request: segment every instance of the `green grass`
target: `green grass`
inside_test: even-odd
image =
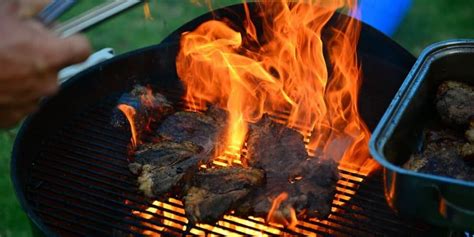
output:
[[[207,6],[197,6],[183,0],[152,0],[152,14],[155,20],[149,21],[144,20],[141,6],[129,11],[97,27],[86,33],[96,50],[106,47],[115,48],[117,53],[121,53],[160,42],[165,36],[186,22],[207,11]],[[474,5],[471,0],[414,0],[413,6],[394,37],[395,40],[414,54],[418,55],[422,49],[434,42],[452,38],[474,38]],[[31,236],[27,218],[20,208],[13,191],[10,179],[9,168],[10,154],[15,132],[14,130],[7,132],[0,132],[0,237],[11,236]],[[93,6],[100,1],[82,1],[63,18],[67,18]],[[239,2],[241,0],[216,0],[214,6],[219,7]]]
[[[394,37],[396,41],[409,50],[415,55],[418,55],[424,48],[433,43],[449,39],[460,38],[474,38],[474,5],[472,0],[413,0],[413,6],[404,20],[398,31]]]
[[[180,26],[198,16],[208,12],[208,6],[204,4],[194,5],[188,0],[151,0],[150,4],[153,20],[147,20],[144,18],[143,9],[140,5],[110,20],[99,25],[85,34],[90,38],[94,49],[100,49],[106,47],[113,47],[117,53],[121,53],[135,49],[159,43],[165,37]],[[66,19],[80,11],[87,9],[104,0],[100,1],[83,1],[70,12],[63,17]],[[241,2],[240,0],[214,0],[213,7],[217,8]]]
[[[0,132],[0,188],[1,192],[0,199],[0,236],[30,236],[30,229],[28,221],[25,214],[21,211],[18,203],[13,191],[10,179],[10,162],[10,156],[11,146],[14,140],[15,130]]]

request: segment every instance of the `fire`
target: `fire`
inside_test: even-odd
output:
[[[138,143],[138,139],[137,130],[135,124],[135,120],[136,110],[131,106],[124,104],[119,104],[117,107],[118,109],[122,111],[122,113],[126,116],[128,123],[129,121],[130,128],[132,135],[131,140],[132,148],[136,148]]]
[[[134,151],[142,142],[143,133],[152,131],[150,125],[159,118],[155,109],[156,98],[151,88],[149,87],[137,87],[133,89],[130,96],[130,100],[138,100],[128,104],[119,104],[117,107],[125,116],[128,123],[129,123],[132,136],[131,139],[131,147]]]
[[[369,131],[360,117],[357,105],[362,75],[356,52],[360,29],[360,23],[352,18],[339,18],[338,27],[329,29],[330,37],[323,40],[323,30],[338,9],[345,9],[353,13],[357,12],[357,0],[315,0],[283,1],[261,0],[256,3],[262,11],[262,29],[257,30],[256,24],[252,21],[248,7],[245,3],[246,15],[243,29],[238,30],[223,21],[212,20],[205,22],[193,31],[184,33],[181,39],[181,47],[176,60],[177,73],[188,89],[184,98],[190,111],[202,111],[206,103],[213,103],[229,111],[229,122],[226,133],[225,148],[216,155],[215,163],[224,166],[236,164],[242,165],[236,158],[245,146],[245,141],[249,128],[248,124],[256,122],[265,114],[274,115],[275,120],[304,134],[308,154],[323,159],[333,159],[339,162],[341,169],[351,172],[367,175],[379,166],[370,158],[368,150]],[[163,217],[163,226],[150,226],[162,232],[167,227],[184,230],[192,234],[201,235],[207,230],[224,235],[230,234],[229,229],[255,235],[264,233],[281,234],[282,219],[285,227],[300,234],[314,235],[300,226],[319,228],[314,224],[298,219],[294,208],[289,208],[290,221],[283,217],[278,208],[289,198],[287,193],[276,194],[266,219],[251,217],[244,219],[227,214],[214,226],[200,223],[188,230],[180,200],[170,199],[167,203],[156,201],[144,212],[135,211],[134,214],[145,219],[153,218],[148,212],[153,212]],[[356,193],[352,190],[338,187],[338,192],[332,204],[343,205]],[[127,117],[132,128],[132,144],[136,145],[138,141],[133,122],[134,109],[122,104],[119,108]],[[342,180],[346,175],[341,174],[340,184],[353,188],[353,183]],[[353,177],[359,183],[363,178]],[[292,182],[302,178],[296,176]]]
[[[157,201],[158,200],[153,201],[152,205],[144,210],[133,210],[132,214],[142,219],[141,224],[149,229],[141,231],[141,234],[148,236],[162,236],[157,232],[164,232],[175,229],[186,231],[193,235],[204,235],[206,230],[221,235],[236,235],[237,232],[229,231],[228,229],[236,230],[241,233],[246,233],[255,236],[265,236],[281,234],[281,230],[271,226],[267,226],[262,218],[257,218],[249,217],[249,219],[244,219],[230,215],[226,215],[214,225],[202,224],[196,224],[196,227],[188,226],[187,227],[188,221],[184,215],[184,211],[181,201],[170,197],[167,202]],[[157,225],[153,224],[148,221],[153,219],[160,220],[161,225]],[[126,204],[131,204],[133,203],[127,200]],[[237,225],[232,223],[239,223]]]
[[[283,202],[288,199],[288,193],[284,192],[282,192],[273,200],[271,208],[267,215],[267,219],[266,219],[268,223],[276,222],[277,223],[281,223],[283,222],[288,229],[294,229],[296,226],[298,222],[296,215],[296,211],[291,207],[289,208],[290,212],[290,222],[288,223],[283,213],[279,213],[279,209],[282,203]]]
[[[262,10],[262,33],[258,34],[247,7],[245,25],[241,33],[223,21],[212,20],[205,22],[193,31],[184,33],[181,39],[181,48],[176,61],[178,75],[187,87],[186,100],[198,104],[208,102],[216,104],[228,110],[230,115],[226,141],[226,151],[221,151],[220,157],[228,151],[240,150],[245,141],[248,125],[259,120],[266,113],[279,116],[283,111],[289,114],[278,121],[307,135],[307,148],[310,155],[341,161],[341,165],[355,167],[356,171],[363,167],[371,167],[368,149],[369,132],[359,115],[357,106],[361,75],[360,67],[357,61],[356,49],[361,24],[352,18],[341,18],[338,29],[331,29],[331,38],[323,42],[322,31],[335,11],[344,7],[354,12],[358,9],[355,0],[277,1],[264,0],[256,2]],[[324,57],[324,49],[329,54]],[[331,72],[327,71],[330,64]]]

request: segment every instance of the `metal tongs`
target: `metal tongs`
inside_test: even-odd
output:
[[[76,3],[76,0],[54,0],[38,14],[36,18],[44,24],[48,26],[61,37],[67,37],[87,29],[110,18],[143,2],[139,0],[116,0],[108,2],[93,8],[65,22],[53,26],[54,21]]]
[[[76,3],[76,0],[55,0],[44,8],[35,18],[50,28],[60,36],[64,38],[85,30],[104,21],[105,20],[137,5],[144,1],[136,0],[118,0],[107,2],[91,9],[65,22],[55,25],[54,21]],[[85,61],[81,63],[64,68],[60,71],[58,76],[60,84],[63,83],[73,76],[89,67],[115,56],[112,48],[105,48],[94,53]]]

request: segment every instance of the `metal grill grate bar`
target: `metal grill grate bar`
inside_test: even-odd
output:
[[[61,178],[48,172],[43,170],[38,172],[39,176],[41,176],[37,178],[52,184],[57,185],[62,188],[66,193],[72,190],[67,184],[73,184],[78,186],[75,187],[80,187],[82,188],[74,190],[78,193],[78,195],[91,197],[95,198],[100,199],[101,202],[106,202],[110,204],[114,204],[119,208],[124,208],[128,210],[127,215],[129,217],[138,219],[151,225],[158,225],[157,223],[148,219],[144,219],[134,215],[133,216],[131,211],[138,210],[142,213],[146,213],[154,216],[154,218],[166,219],[166,220],[178,222],[181,224],[186,225],[186,223],[173,219],[167,217],[153,212],[146,211],[144,207],[148,207],[152,206],[161,211],[173,212],[170,210],[160,207],[151,204],[139,196],[131,195],[130,193],[126,193],[130,195],[125,195],[122,193],[111,192],[109,189],[94,188],[90,188],[89,186],[84,184],[73,177],[62,177],[60,182],[58,179]],[[130,204],[125,204],[125,201],[121,202],[115,200],[122,200],[120,199],[130,201]],[[90,189],[90,192],[82,191],[81,189]],[[60,193],[59,192],[58,197],[67,196]],[[180,216],[182,215],[177,212],[174,212],[175,215]],[[133,203],[138,204],[134,208]],[[65,184],[61,184],[61,182],[68,182]],[[200,230],[208,231],[204,229]]]
[[[54,228],[59,229],[62,234],[58,234],[61,236],[63,235],[72,236],[83,236],[84,234],[83,229],[90,230],[103,235],[110,234],[103,229],[90,225],[79,223],[75,220],[71,220],[60,217],[54,215],[49,212],[38,209],[38,213],[44,218],[43,221],[46,225],[54,226]]]
[[[106,218],[118,220],[122,223],[128,226],[133,226],[139,228],[143,228],[154,231],[155,229],[142,225],[142,221],[145,221],[153,225],[163,227],[163,224],[154,220],[141,218],[142,217],[136,217],[131,214],[131,210],[125,210],[123,205],[110,206],[102,204],[94,200],[89,200],[88,198],[84,198],[83,195],[75,195],[63,193],[56,191],[52,188],[46,188],[45,190],[56,196],[60,195],[71,200],[79,201],[84,205],[79,207],[80,208],[86,210],[90,213]],[[67,204],[74,208],[79,208],[74,204]],[[127,217],[133,217],[131,218],[120,218],[115,215]],[[57,200],[54,198],[50,198],[50,199],[61,202],[61,200]],[[128,231],[130,228],[124,228]],[[86,218],[92,219],[87,216]],[[120,229],[123,231],[124,229]]]
[[[318,223],[319,225],[323,227],[328,227],[326,226],[325,226],[320,223]],[[54,165],[52,163],[48,163],[48,167],[50,165]],[[353,226],[349,226],[353,228],[355,227]],[[68,170],[64,170],[62,171],[66,171]],[[66,166],[68,165],[66,164],[65,164]],[[86,171],[88,170],[83,170]],[[73,166],[72,168],[74,168]],[[144,204],[146,204],[145,202]],[[176,214],[178,214],[177,212]]]
[[[183,232],[182,227],[187,225],[182,205],[171,202],[164,202],[169,207],[152,204],[138,193],[135,176],[129,172],[127,156],[130,131],[113,128],[110,124],[110,115],[114,105],[114,99],[101,106],[92,107],[71,121],[53,137],[48,138],[42,151],[31,170],[31,182],[28,194],[28,198],[39,214],[45,217],[45,223],[60,232],[69,230],[71,234],[96,233],[112,235],[117,233],[139,235],[145,231],[160,233],[164,231],[169,234],[178,234]],[[301,220],[294,230],[290,230],[276,226],[266,229],[268,225],[260,220],[250,218],[242,219],[231,217],[225,217],[214,226],[221,229],[211,229],[198,225],[192,227],[197,233],[221,235],[225,233],[246,234],[245,230],[272,235],[276,232],[297,235],[314,233],[322,236],[383,235],[387,233],[402,235],[418,230],[396,217],[386,204],[380,175],[376,174],[369,177],[352,172],[351,169],[340,168],[341,178],[337,185],[337,194],[330,217],[325,220]],[[135,213],[147,214],[146,218]],[[69,225],[78,228],[63,228]],[[158,211],[150,211],[150,206]],[[172,221],[174,225],[163,223]],[[170,206],[179,209],[169,210]],[[237,230],[233,229],[237,225]]]
[[[57,217],[67,220],[69,218],[66,216],[72,216],[76,218],[72,218],[67,221],[72,223],[76,222],[77,223],[81,221],[88,220],[92,223],[100,226],[95,228],[103,227],[107,227],[111,230],[114,229],[118,229],[124,232],[134,234],[140,234],[139,232],[135,232],[130,230],[130,228],[120,226],[111,221],[107,221],[101,218],[93,218],[92,214],[95,213],[85,206],[81,206],[80,209],[82,212],[87,211],[87,214],[82,214],[76,211],[79,209],[77,205],[65,202],[66,201],[56,199],[42,193],[37,194],[38,201],[40,201],[45,204],[49,203],[48,207],[46,207],[41,211],[55,213]],[[69,211],[70,208],[74,208],[75,212]],[[56,207],[59,203],[63,207]],[[40,208],[33,208],[37,210]]]
[[[46,165],[50,166],[51,164],[51,166],[55,164],[52,163],[49,163]],[[320,226],[325,227],[324,225],[321,225],[321,223],[318,223]],[[68,169],[62,171],[69,171],[71,174],[70,170],[66,170]],[[179,215],[179,213],[174,213],[177,214]],[[87,171],[89,170],[85,170],[83,171]],[[68,165],[66,164],[65,164],[66,166]],[[145,204],[147,203],[142,203]],[[72,168],[74,168],[73,166]]]

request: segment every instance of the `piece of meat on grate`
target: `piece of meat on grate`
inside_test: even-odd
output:
[[[215,149],[224,130],[227,113],[223,110],[213,107],[211,107],[206,114],[195,112],[181,111],[167,117],[158,128],[156,137],[153,143],[143,144],[135,153],[135,162],[129,165],[130,170],[138,176],[139,189],[147,196],[156,198],[176,189],[180,189],[188,178],[192,177],[198,166],[202,163],[206,163],[213,157]],[[176,192],[181,194],[181,190]]]
[[[178,112],[166,118],[159,127],[157,131],[160,136],[167,138],[176,142],[190,141],[202,147],[204,153],[209,153],[213,152],[221,139],[225,131],[227,116],[227,112],[212,105],[205,114],[197,112],[183,111]]]
[[[137,84],[130,92],[122,94],[122,96],[117,100],[117,105],[124,104],[130,106],[135,110],[134,121],[138,133],[141,134],[142,131],[147,128],[150,123],[159,121],[168,115],[174,112],[173,104],[167,100],[166,97],[159,93],[153,93],[151,89]],[[111,122],[112,126],[119,128],[127,127],[129,123],[123,112],[116,108],[112,111],[112,118]]]
[[[188,188],[184,197],[184,201],[185,213],[191,223],[214,223],[226,213],[235,208],[258,186],[262,185],[264,181],[264,173],[261,169],[237,167],[223,167],[221,168],[205,169],[195,174]]]
[[[266,184],[247,199],[236,212],[242,215],[266,216],[272,207],[272,200],[282,193],[286,193],[287,197],[274,212],[274,216],[287,220],[291,219],[291,209],[295,209],[296,215],[324,218],[329,214],[339,175],[336,162],[329,159],[309,158],[304,144],[302,135],[296,131],[273,121],[266,116],[260,121],[252,126],[247,143],[248,147],[248,163],[251,167],[263,169],[266,174]]]
[[[199,155],[202,148],[190,142],[177,143],[173,141],[166,140],[156,143],[142,144],[135,153],[135,161],[129,164],[130,171],[138,176],[139,190],[143,192],[148,198],[156,198],[161,197],[169,192],[174,188],[183,187],[188,177],[189,179],[197,169],[200,162],[208,157],[203,157]]]

